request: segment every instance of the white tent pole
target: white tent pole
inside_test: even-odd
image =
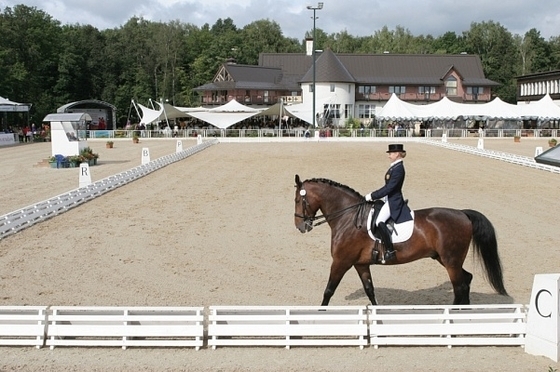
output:
[[[139,119],[141,120],[142,116],[142,114],[141,116],[134,100],[131,100],[131,102],[134,107]]]
[[[160,101],[161,101],[161,105],[163,109],[164,115],[167,123],[167,127],[170,127],[169,122],[165,108],[165,106],[163,102],[163,98],[161,98]]]
[[[280,102],[279,119],[279,137],[281,133],[282,116],[283,106],[283,100],[284,99],[280,98]]]

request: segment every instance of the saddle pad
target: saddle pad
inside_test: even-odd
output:
[[[394,229],[392,235],[392,239],[393,243],[400,243],[408,240],[411,236],[414,229],[414,212],[415,211],[411,210],[411,215],[413,219],[399,224],[394,224]],[[368,229],[368,233],[371,238],[376,240],[371,231],[372,220],[374,212],[374,209],[372,208],[369,214],[367,222]]]

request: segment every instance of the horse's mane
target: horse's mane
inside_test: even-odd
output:
[[[315,178],[304,181],[306,182],[325,183],[325,184],[339,188],[343,190],[354,194],[357,196],[361,197],[362,195],[358,192],[352,188],[346,185],[344,185],[332,180],[323,178]]]

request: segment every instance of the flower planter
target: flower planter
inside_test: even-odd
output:
[[[52,168],[56,169],[57,167],[57,163],[56,161],[54,162],[49,162],[50,168]]]

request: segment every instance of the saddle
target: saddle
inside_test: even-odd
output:
[[[375,243],[372,252],[372,263],[381,263],[385,247],[382,243],[383,239],[378,227],[375,223],[381,209],[385,202],[381,200],[375,200],[371,209],[368,215],[367,226],[368,234]],[[395,222],[391,217],[385,223],[391,237],[393,243],[399,243],[408,240],[412,234],[414,226],[414,211],[411,210],[412,220],[397,224]],[[407,205],[409,200],[404,200]]]

